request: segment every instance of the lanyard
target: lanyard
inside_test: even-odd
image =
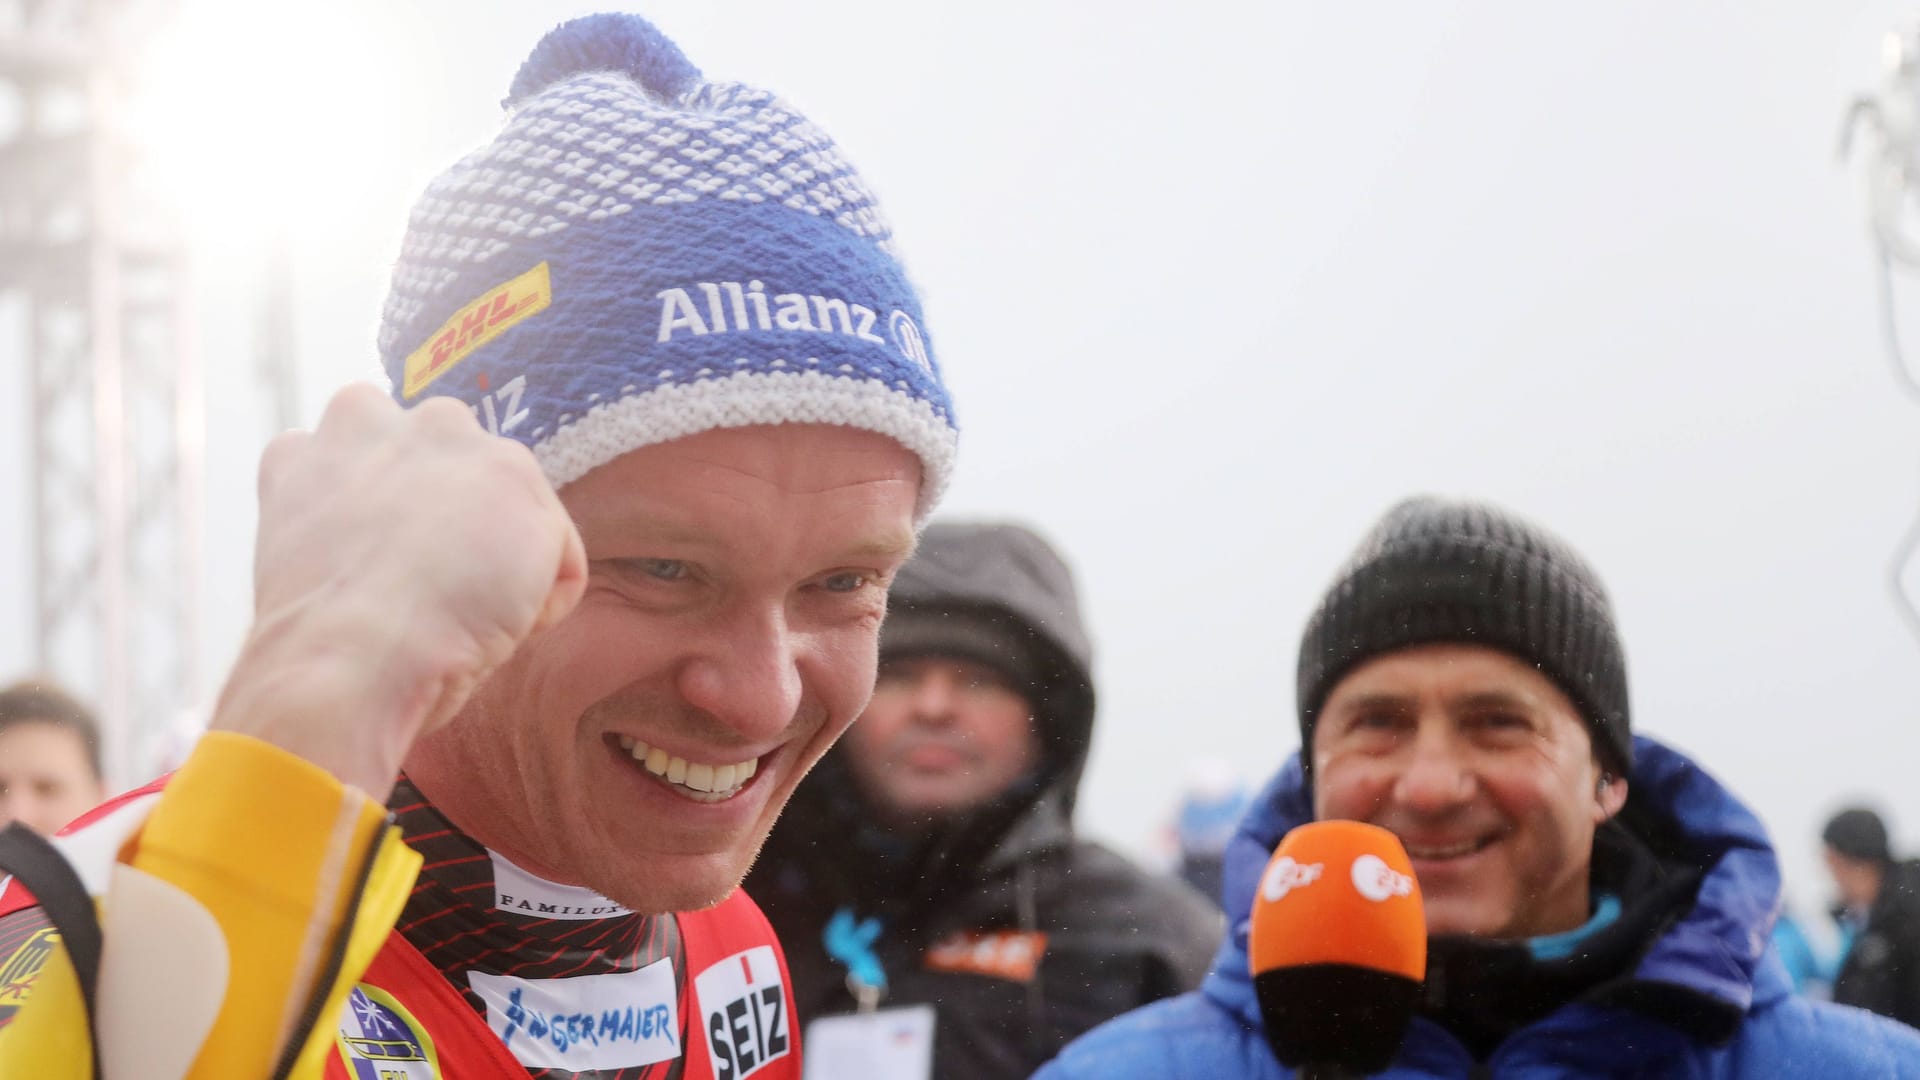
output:
[[[878,916],[859,920],[850,907],[841,906],[829,919],[824,929],[822,939],[828,955],[847,970],[847,987],[858,1003],[859,1013],[874,1012],[887,990],[885,971],[872,947],[884,927]]]

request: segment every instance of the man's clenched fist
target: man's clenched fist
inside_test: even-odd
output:
[[[308,759],[383,800],[413,739],[453,716],[478,682],[525,639],[570,612],[585,586],[585,556],[572,522],[526,447],[483,432],[463,403],[437,397],[404,411],[376,388],[361,383],[337,393],[315,431],[284,433],[263,454],[255,567],[255,620],[213,719],[213,727],[259,737]]]

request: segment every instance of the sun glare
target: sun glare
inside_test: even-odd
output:
[[[382,105],[401,89],[401,46],[371,0],[340,0],[293,20],[287,7],[255,0],[181,0],[175,18],[144,43],[131,76],[125,128],[146,158],[155,184],[180,211],[197,245],[245,247],[271,232],[289,230],[314,207],[352,195],[376,173],[396,138]]]

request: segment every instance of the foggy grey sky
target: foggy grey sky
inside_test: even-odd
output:
[[[1880,33],[1920,12],[1899,3],[1405,3],[1393,5],[682,3],[643,6],[708,74],[774,88],[833,134],[879,195],[917,282],[963,425],[962,460],[946,513],[1025,519],[1057,541],[1076,566],[1096,640],[1102,709],[1081,815],[1093,833],[1139,852],[1170,809],[1188,759],[1222,755],[1260,779],[1296,746],[1292,669],[1302,620],[1363,529],[1401,494],[1435,491],[1492,497],[1564,534],[1595,563],[1611,588],[1628,650],[1635,728],[1690,750],[1761,812],[1786,855],[1789,893],[1808,914],[1824,897],[1813,833],[1843,797],[1870,796],[1893,814],[1898,838],[1920,847],[1920,656],[1882,587],[1889,552],[1920,505],[1920,409],[1899,396],[1880,345],[1860,174],[1832,154],[1844,101],[1878,79]],[[310,423],[334,386],[376,370],[372,332],[408,204],[431,174],[489,135],[515,66],[544,28],[601,4],[345,0],[330,14],[365,44],[318,69],[381,96],[300,145],[300,159],[206,182],[276,191],[278,172],[310,160],[320,185],[200,231],[201,332],[209,381],[207,666],[223,669],[246,626],[255,457],[269,432],[248,352],[261,214],[286,213],[296,254],[304,413]],[[18,517],[0,530],[1,671],[31,662],[27,529]],[[24,402],[12,393],[13,463],[0,471],[0,498],[26,508]],[[1920,279],[1906,279],[1904,314],[1920,329]]]

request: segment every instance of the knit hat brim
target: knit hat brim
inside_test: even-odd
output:
[[[1296,689],[1304,758],[1310,765],[1313,732],[1320,710],[1336,685],[1362,663],[1389,652],[1422,644],[1454,642],[1497,648],[1534,667],[1565,693],[1589,727],[1596,749],[1609,769],[1630,769],[1632,752],[1624,660],[1607,599],[1596,576],[1570,547],[1537,527],[1493,506],[1423,498],[1397,505],[1368,536],[1309,621],[1301,645]]]

